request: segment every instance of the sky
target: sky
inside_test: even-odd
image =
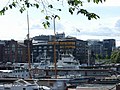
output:
[[[78,15],[75,14],[71,15],[68,11],[68,7],[64,2],[63,5],[58,4],[53,0],[49,0],[52,1],[53,5],[57,8],[61,6],[62,10],[61,12],[57,12],[53,10],[54,13],[59,15],[61,19],[59,21],[56,17],[55,22],[56,32],[61,33],[65,32],[66,37],[67,36],[71,36],[76,37],[79,39],[84,40],[93,39],[97,39],[102,41],[104,39],[116,39],[116,45],[119,46],[120,46],[120,0],[105,0],[107,1],[101,4],[87,3],[83,0],[84,2],[82,9],[83,8],[87,9],[90,13],[91,12],[95,13],[100,16],[100,19],[94,20],[96,19],[90,20],[88,20],[85,16],[80,14]],[[12,40],[10,39],[19,40],[23,40],[27,38],[28,29],[27,28],[27,11],[26,11],[22,14],[18,11],[20,10],[16,8],[16,9],[9,10],[2,16],[0,16],[0,40]],[[31,8],[33,9],[28,9],[29,17],[30,35],[31,38],[35,36],[42,35],[53,35],[54,33],[53,26],[53,22],[51,19],[51,25],[48,29],[44,29],[43,25],[42,27],[42,23],[44,20],[44,14],[38,9],[37,9]],[[2,7],[6,5],[7,1],[5,2],[4,0],[0,0],[0,9],[2,9]],[[79,30],[80,32],[77,31]]]

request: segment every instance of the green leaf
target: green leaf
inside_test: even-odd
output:
[[[49,4],[51,5],[48,5],[49,8],[53,8],[53,5]]]
[[[37,8],[39,8],[39,4],[38,5],[37,3],[33,5]]]
[[[61,11],[61,9],[56,9],[59,11]]]
[[[28,9],[30,5],[29,3],[26,3],[27,7]]]
[[[49,20],[49,16],[46,16],[45,19],[48,20]]]
[[[4,15],[4,12],[6,11],[2,10],[0,11],[0,15]]]
[[[2,13],[4,12],[0,11],[0,15],[4,14]]]
[[[42,23],[45,29],[48,29],[46,28],[50,27],[50,23],[51,22],[47,21]]]
[[[47,29],[47,24],[44,22],[42,23],[45,29]]]
[[[15,1],[14,3],[13,1],[12,6],[16,7]]]
[[[50,22],[46,21],[47,27],[50,27]]]
[[[36,6],[34,7],[39,8],[39,4],[35,3],[31,6]]]
[[[87,17],[88,12],[86,10],[82,9],[81,9],[77,12],[77,16],[79,13],[86,15]]]
[[[90,0],[87,1],[90,2]]]
[[[72,15],[73,13],[73,11],[71,7],[70,6],[69,11]]]
[[[8,7],[5,7],[6,10],[8,10]]]
[[[99,2],[99,0],[96,0],[97,5]],[[101,1],[101,3],[102,3],[102,2]]]
[[[45,10],[41,10],[42,14],[44,11]]]
[[[23,13],[23,10],[22,9],[18,10],[22,13]]]
[[[12,5],[9,5],[10,9],[12,9]]]

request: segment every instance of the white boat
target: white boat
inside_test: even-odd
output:
[[[22,79],[18,79],[20,80],[16,80],[14,83],[8,84],[1,84],[0,86],[0,90],[51,90],[49,87],[45,86],[39,86],[36,82],[33,84],[30,83]]]
[[[50,65],[50,59],[52,58],[48,57],[47,56],[46,51],[41,55],[39,55],[37,56],[35,62],[36,60],[36,63],[32,63],[31,66],[32,68],[36,68],[36,67],[40,69],[46,69],[46,67]]]
[[[0,70],[0,78],[5,78],[9,77],[16,78],[22,78],[27,79],[31,76],[29,76],[29,72],[28,69],[22,68],[15,68],[17,69],[9,70]]]
[[[107,84],[109,85],[105,84],[86,84],[78,86],[77,86],[75,90],[117,90],[116,87],[116,85],[114,84]]]
[[[60,59],[58,59],[56,65],[57,65],[57,69],[79,69],[80,64],[78,60],[75,60],[74,56],[70,54],[62,54],[61,56],[60,54]],[[53,65],[49,65],[49,68],[54,68],[54,63]]]

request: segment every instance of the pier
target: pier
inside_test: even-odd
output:
[[[66,76],[66,79],[68,75],[77,76],[94,77],[95,77],[99,79],[100,78],[102,78],[110,76],[110,71],[113,71],[110,69],[57,69],[57,73],[58,77],[61,76]],[[55,75],[55,70],[53,69],[36,69],[38,68],[34,69],[30,72],[35,74],[39,73],[40,75],[44,75],[43,74],[47,76],[51,76]]]

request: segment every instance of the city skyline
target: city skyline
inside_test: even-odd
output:
[[[85,40],[90,39],[97,39],[101,40],[106,39],[116,39],[116,42],[117,46],[120,46],[120,14],[119,10],[120,6],[120,1],[118,0],[116,0],[116,2],[113,0],[107,0],[105,3],[96,5],[98,4],[89,3],[91,4],[85,3],[85,7],[84,5],[83,8],[86,8],[88,11],[93,12],[99,15],[100,17],[100,19],[94,20],[94,19],[90,21],[83,15],[70,15],[70,14],[66,8],[68,7],[66,6],[61,7],[63,8],[62,12],[56,12],[56,14],[60,15],[61,19],[59,20],[56,19],[56,32],[60,33],[65,32],[66,36],[70,35],[71,36],[76,37],[79,39]],[[12,39],[19,40],[23,40],[26,38],[27,32],[27,14],[26,10],[22,15],[17,8],[12,10],[8,10],[5,14],[4,16],[0,16],[0,21],[1,19],[0,26],[1,24],[0,31],[0,39],[3,40],[8,40]],[[52,35],[54,34],[53,29],[53,24],[51,20],[51,27],[47,29],[44,29],[43,25],[42,27],[42,22],[44,18],[44,14],[43,16],[40,11],[36,9],[29,9],[28,11],[29,15],[30,27],[30,37],[32,37],[40,35]],[[8,2],[2,1],[1,2],[0,10],[1,9]],[[37,13],[37,14],[34,13],[38,12]],[[56,3],[55,1],[54,3]]]

